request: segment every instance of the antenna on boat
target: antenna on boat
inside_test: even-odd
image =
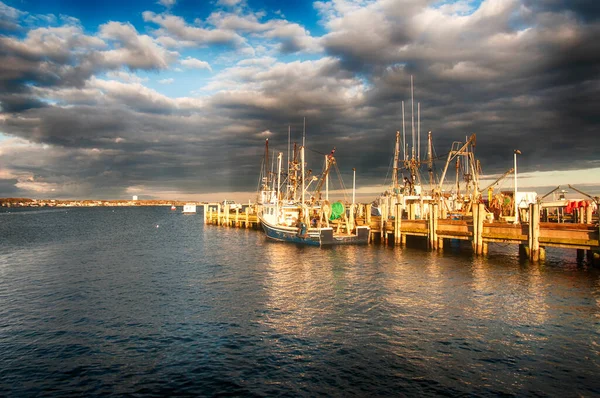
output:
[[[414,161],[415,155],[415,148],[414,144],[415,144],[414,113],[414,96],[413,81],[413,77],[411,74],[411,116],[412,120],[411,124],[412,138],[412,158]]]
[[[282,157],[283,153],[279,152],[277,158],[278,163],[277,176],[277,187],[276,200],[277,206],[279,205],[280,193],[280,185],[281,175]]]
[[[353,183],[352,200],[352,205],[356,204],[355,203],[355,195],[356,177],[356,168],[353,168]]]
[[[274,176],[275,158],[275,153],[274,151],[272,157],[271,172],[270,176]],[[272,187],[273,190],[274,188],[275,182],[275,178],[273,178]],[[277,182],[278,184],[278,181]]]
[[[306,123],[306,119],[304,116],[303,121],[303,134],[302,145],[304,148],[305,144],[305,133]]]
[[[305,193],[305,151],[304,144],[301,148],[301,164],[302,162],[301,169],[302,186],[301,199],[302,208],[304,211]]]
[[[433,151],[432,144],[431,131],[429,131],[428,136],[428,168],[430,180],[430,186],[433,192],[434,188],[434,184],[433,167]]]
[[[265,183],[265,185],[267,188],[269,184],[268,162],[269,158],[269,150],[268,145],[269,141],[267,137],[265,147],[264,173]]]
[[[407,159],[406,141],[405,126],[405,116],[404,105],[404,101],[402,101],[402,121],[403,141],[403,149],[404,161],[408,160]]]
[[[325,178],[326,178],[325,182],[326,188],[326,198],[325,198],[328,202],[329,198],[329,174],[327,173]],[[328,160],[328,155],[325,155],[325,169],[327,172]]]
[[[288,184],[289,186],[290,164],[290,151],[291,133],[291,129],[289,124],[288,127],[288,139],[287,158],[287,176]]]
[[[419,101],[418,106],[417,112],[418,118],[417,126],[418,136],[418,142],[417,159],[419,163],[420,161],[420,103]]]
[[[399,155],[400,133],[401,132],[397,131],[396,136],[396,142],[394,156],[394,164],[392,180],[393,189],[396,189],[398,186],[398,169]]]

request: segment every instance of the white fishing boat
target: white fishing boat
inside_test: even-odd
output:
[[[329,204],[327,192],[325,200],[321,199],[320,190],[327,181],[329,171],[336,161],[333,155],[335,149],[327,156],[324,170],[320,178],[312,177],[311,182],[318,181],[317,188],[312,192],[310,201],[305,200],[305,194],[306,190],[305,177],[304,145],[300,147],[300,162],[298,162],[294,150],[294,159],[289,163],[286,192],[282,191],[281,174],[282,152],[277,155],[277,176],[270,179],[271,174],[268,169],[268,139],[266,143],[265,166],[259,198],[260,208],[257,216],[268,239],[304,245],[322,246],[349,244],[364,244],[368,243],[370,227],[356,225],[355,220],[356,206],[353,199],[353,204],[345,204],[339,201]],[[300,198],[296,196],[298,187],[300,191]]]

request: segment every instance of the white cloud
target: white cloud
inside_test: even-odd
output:
[[[201,69],[206,69],[210,71],[212,71],[212,69],[209,63],[205,61],[204,61],[194,58],[188,56],[184,60],[180,60],[180,64],[188,68]]]
[[[223,6],[231,7],[245,3],[245,0],[218,0],[216,5]]]
[[[279,44],[278,50],[285,53],[299,52],[297,51],[318,52],[322,50],[318,39],[311,36],[309,31],[296,23],[292,23],[282,19],[274,19],[264,22],[260,22],[261,14],[257,13],[247,13],[243,15],[237,13],[223,12],[213,12],[206,21],[221,29],[225,29],[240,32],[253,34],[258,37],[277,40]]]
[[[106,43],[99,38],[91,36],[85,35],[80,27],[72,26],[62,26],[64,27],[40,28],[30,30],[22,41],[15,38],[5,37],[0,38],[0,44],[6,49],[14,51],[29,57],[42,58],[47,58],[54,62],[66,63],[73,59],[77,54],[86,53],[94,49],[106,48]]]
[[[169,65],[176,58],[177,53],[167,51],[151,38],[146,35],[139,35],[134,27],[128,23],[110,22],[100,26],[100,31],[99,36],[105,39],[117,42],[121,47],[116,48],[102,53],[104,63],[110,67],[125,65],[133,69],[166,69]]]
[[[172,7],[176,2],[178,0],[159,0],[158,3],[168,8]]]
[[[172,78],[168,78],[164,79],[158,80],[158,83],[168,85],[173,83],[174,81],[174,79]]]
[[[112,78],[110,79],[115,79],[130,83],[138,83],[145,82],[149,80],[147,77],[143,78],[140,77],[133,73],[130,73],[120,70],[116,71],[111,71],[107,72],[107,77]]]
[[[18,19],[26,15],[26,13],[14,8],[7,5],[0,1],[0,30],[15,31],[19,28],[18,23]]]
[[[221,29],[208,29],[188,25],[181,17],[165,14],[156,14],[150,11],[146,11],[142,14],[145,22],[152,22],[162,27],[156,31],[156,36],[169,36],[175,39],[196,43],[196,45],[219,44],[227,44],[235,46],[241,45],[245,40],[233,31]]]

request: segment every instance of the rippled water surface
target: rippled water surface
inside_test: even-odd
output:
[[[201,215],[183,215],[166,207],[98,208],[1,210],[0,214],[0,395],[85,395],[131,394],[142,395],[335,396],[512,395],[591,396],[600,394],[600,270],[575,261],[575,252],[549,251],[549,260],[540,266],[518,260],[515,247],[490,246],[490,257],[475,257],[455,244],[447,244],[444,254],[417,249],[370,246],[322,249],[267,242],[260,231],[203,226]]]

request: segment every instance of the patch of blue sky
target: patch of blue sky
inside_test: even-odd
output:
[[[432,5],[432,7],[438,9],[443,7],[448,8],[452,8],[457,15],[466,16],[471,15],[478,10],[481,5],[485,0],[440,0]]]
[[[313,5],[313,1],[291,1],[269,0],[248,0],[248,4],[251,10],[255,12],[263,10],[268,13],[263,20],[278,19],[284,19],[292,23],[296,23],[308,30],[312,36],[318,37],[327,33],[323,26],[318,22],[317,13]]]
[[[131,22],[136,28],[143,26],[142,12],[147,9],[153,9],[157,11],[165,8],[153,2],[138,0],[130,0],[126,1],[118,0],[89,1],[71,0],[50,0],[30,2],[25,2],[17,0],[6,0],[6,4],[29,14],[23,18],[28,18],[32,23],[37,21],[39,26],[60,25],[70,18],[76,18],[88,32],[95,32],[98,26],[109,21]],[[52,15],[55,18],[53,22]]]
[[[157,79],[144,83],[147,87],[151,88],[164,95],[173,98],[194,96],[194,93],[202,89],[210,80],[212,76],[208,71],[189,70],[182,73],[176,73],[165,75]]]
[[[303,62],[308,61],[315,61],[319,60],[323,58],[323,54],[308,53],[298,52],[299,53],[287,54],[282,54],[276,57],[277,62],[289,63],[297,61]]]

